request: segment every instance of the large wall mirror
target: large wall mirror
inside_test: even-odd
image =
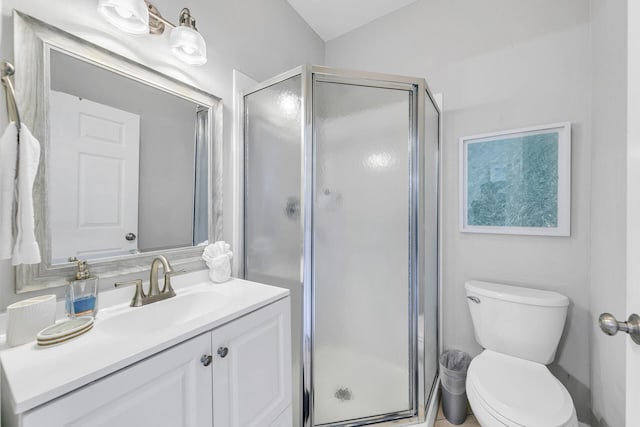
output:
[[[222,106],[219,98],[139,64],[19,12],[14,12],[14,33],[17,100],[23,121],[41,143],[41,161],[34,188],[36,236],[40,245],[42,261],[39,265],[16,266],[16,292],[22,292],[62,285],[74,274],[70,257],[89,260],[92,272],[102,278],[147,270],[152,258],[160,252],[168,257],[176,269],[190,270],[203,267],[200,258],[203,245],[220,237],[222,229]]]

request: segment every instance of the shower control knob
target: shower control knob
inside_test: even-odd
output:
[[[601,330],[606,334],[610,336],[614,335],[619,331],[628,333],[636,344],[640,344],[640,317],[636,314],[631,314],[627,322],[619,322],[611,313],[604,313],[599,316],[599,325]]]
[[[230,350],[226,347],[220,347],[219,349],[218,347],[217,353],[221,358],[225,358],[227,355],[229,351]]]
[[[201,357],[200,362],[206,367],[210,365],[212,361],[212,356],[210,355],[206,355],[206,354]]]

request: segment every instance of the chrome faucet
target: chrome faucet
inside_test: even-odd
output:
[[[169,262],[163,255],[158,255],[151,264],[148,294],[145,294],[142,287],[142,279],[137,279],[132,281],[122,282],[116,282],[114,287],[119,287],[134,284],[136,285],[136,289],[130,304],[131,307],[137,307],[142,306],[173,297],[176,295],[171,283],[171,275],[181,272],[179,271],[174,271]],[[164,285],[162,291],[159,290],[158,275],[158,268],[162,265],[164,276]]]
[[[163,299],[175,296],[175,293],[171,285],[170,277],[174,272],[168,260],[163,256],[161,255],[153,259],[151,266],[150,275],[149,292],[147,297],[151,297],[164,295]],[[161,263],[164,271],[164,286],[161,293],[159,290],[158,275],[158,268]]]

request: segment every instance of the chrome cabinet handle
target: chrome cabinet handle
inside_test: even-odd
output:
[[[125,235],[125,239],[128,241],[133,241],[138,237],[135,234],[130,232]]]
[[[640,316],[633,314],[630,315],[627,322],[619,322],[611,313],[602,313],[599,317],[599,325],[601,330],[606,334],[610,336],[614,335],[619,331],[625,332],[629,334],[634,342],[640,345]]]
[[[220,347],[219,349],[218,347],[217,353],[221,358],[225,358],[227,355],[229,351],[230,350],[226,347]]]
[[[210,365],[212,361],[212,356],[210,355],[206,355],[206,354],[201,357],[200,362],[206,367]]]
[[[468,299],[472,301],[477,304],[478,304],[482,301],[477,297],[473,296],[467,296],[467,300]]]

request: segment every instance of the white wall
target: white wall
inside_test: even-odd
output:
[[[611,0],[590,0],[592,27],[591,35],[592,53],[592,180],[590,273],[591,317],[594,325],[600,313],[609,312],[621,320],[626,319],[626,248],[627,230],[626,226],[627,134],[627,1]],[[625,333],[609,338],[596,328],[591,329],[591,380],[593,425],[612,426],[621,426],[625,424],[625,345],[628,338]]]
[[[204,67],[194,67],[186,65],[173,58],[168,49],[168,34],[158,37],[138,37],[123,33],[106,23],[96,12],[97,1],[77,0],[54,1],[40,0],[4,0],[2,11],[2,42],[0,46],[0,57],[10,59],[13,55],[11,12],[14,8],[142,63],[153,68],[201,88],[222,98],[224,102],[224,166],[231,165],[232,85],[232,69],[237,69],[258,80],[262,80],[303,63],[323,63],[324,45],[322,41],[284,0],[185,0],[178,2],[167,0],[158,0],[153,2],[167,19],[176,22],[181,7],[189,7],[197,22],[197,26],[207,42],[209,61]],[[15,295],[13,291],[14,284],[13,269],[7,261],[1,261],[0,266],[0,310],[4,310],[7,305],[24,297]],[[224,210],[225,240],[231,240],[231,198],[226,196]],[[225,168],[224,194],[229,195],[231,190],[230,168]],[[7,122],[5,108],[0,108],[0,126]]]
[[[475,355],[480,349],[474,338],[463,287],[465,279],[484,279],[556,290],[570,296],[572,303],[556,362],[550,367],[571,392],[582,420],[589,420],[589,332],[592,328],[589,310],[589,271],[590,119],[590,93],[589,6],[587,0],[541,1],[486,0],[478,3],[462,0],[421,0],[337,39],[327,42],[325,65],[426,77],[433,92],[442,92],[445,97],[442,188],[443,202],[443,276],[444,348],[462,348]],[[458,138],[465,135],[570,120],[573,125],[571,238],[464,234],[458,232]]]
[[[97,16],[94,1],[4,0],[0,50],[1,57],[12,58],[10,9],[14,7],[224,98],[225,167],[230,164],[232,73],[234,67],[259,81],[305,62],[426,77],[434,92],[443,92],[446,99],[443,148],[443,244],[444,348],[460,348],[475,354],[480,350],[474,339],[463,290],[464,280],[475,278],[538,286],[563,292],[573,300],[554,371],[572,393],[581,420],[604,426],[623,426],[624,355],[616,351],[623,336],[608,338],[596,331],[593,324],[600,312],[607,311],[624,318],[624,224],[625,159],[624,148],[626,73],[626,3],[615,0],[514,0],[485,0],[479,3],[462,0],[422,0],[326,44],[326,62],[323,43],[284,0],[185,0],[180,4],[166,0],[154,1],[165,16],[174,21],[181,6],[190,7],[209,46],[209,63],[201,69],[183,65],[172,58],[166,47],[166,38],[139,38],[120,33]],[[572,233],[571,238],[501,236],[462,234],[457,230],[458,204],[457,139],[464,135],[565,120],[573,122]],[[19,298],[13,292],[13,270],[7,262],[0,262],[0,310]],[[230,239],[230,204],[225,202],[225,238]],[[0,107],[0,124],[6,123],[6,112]],[[225,179],[225,194],[229,194],[231,179]],[[594,418],[590,420],[590,387]]]

